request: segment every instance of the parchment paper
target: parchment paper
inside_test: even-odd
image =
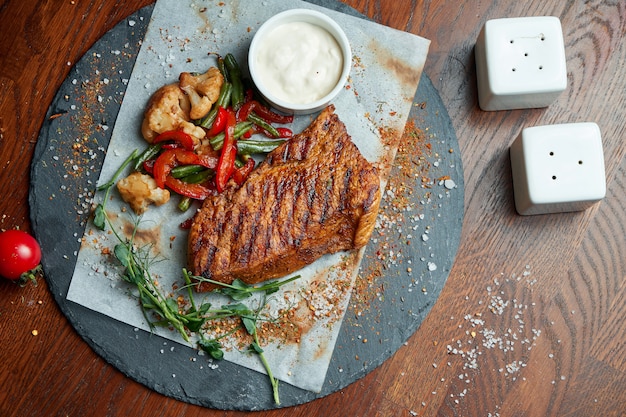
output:
[[[101,174],[100,183],[107,181],[133,149],[143,150],[146,146],[139,132],[145,106],[151,94],[163,85],[176,81],[181,71],[203,72],[216,61],[208,52],[233,53],[244,70],[247,66],[247,49],[256,29],[267,19],[279,11],[294,8],[319,9],[335,19],[346,33],[353,51],[353,66],[347,87],[334,102],[337,112],[355,143],[367,159],[380,165],[385,174],[392,161],[407,118],[427,54],[429,40],[300,1],[261,1],[252,6],[244,2],[198,4],[192,1],[160,0],[156,4],[151,22],[140,51],[117,119]],[[362,251],[328,255],[298,273],[303,277],[286,287],[274,298],[270,315],[287,303],[302,303],[305,291],[315,281],[324,280],[328,291],[315,301],[307,300],[307,305],[321,309],[339,296],[339,301],[334,301],[307,332],[298,344],[265,345],[264,349],[276,377],[297,387],[316,392],[321,390],[350,293],[351,284],[356,276]],[[89,224],[86,229],[67,299],[143,330],[151,331],[136,300],[119,276],[120,269],[107,254],[118,241],[111,233],[97,231]],[[151,243],[163,260],[154,264],[152,271],[163,289],[178,295],[172,288],[182,285],[181,268],[185,266],[186,234],[179,226],[190,214],[178,212],[174,202],[149,211],[141,218],[139,243]],[[115,213],[116,231],[131,231],[134,219],[114,192],[114,198],[107,202],[108,212]],[[263,372],[258,357],[233,350],[226,351],[226,360]],[[309,124],[312,116],[299,116],[291,127],[297,133]],[[156,332],[165,338],[185,344],[176,332],[162,328]],[[227,303],[225,298],[212,294],[210,300],[215,307]],[[383,138],[380,129],[384,129],[388,134]],[[253,306],[260,300],[254,299],[249,301]]]

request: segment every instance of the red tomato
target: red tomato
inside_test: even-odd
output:
[[[0,234],[0,276],[13,280],[19,280],[23,274],[35,269],[39,264],[41,259],[41,250],[39,244],[32,236],[25,232],[18,230],[9,230]]]

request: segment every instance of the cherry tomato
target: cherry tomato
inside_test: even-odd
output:
[[[23,274],[27,273],[38,267],[41,259],[41,250],[37,241],[28,233],[18,230],[10,230],[0,233],[0,276],[13,280],[17,280],[21,278]]]

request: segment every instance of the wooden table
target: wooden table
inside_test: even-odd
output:
[[[357,382],[327,397],[298,407],[255,413],[261,416],[414,416],[418,415],[473,416],[613,416],[626,414],[626,160],[625,156],[626,82],[626,6],[622,0],[563,2],[559,0],[505,1],[434,0],[429,2],[349,0],[345,2],[379,23],[422,36],[432,41],[425,71],[439,91],[457,132],[465,171],[465,217],[458,255],[443,293],[420,328],[392,358]],[[24,288],[0,281],[0,415],[7,416],[156,416],[239,416],[247,413],[210,410],[166,398],[129,379],[97,356],[72,328],[55,303],[44,280]],[[0,9],[0,176],[0,228],[30,230],[28,199],[30,163],[43,119],[54,95],[71,68],[93,43],[127,15],[148,4],[149,0],[107,1],[35,1],[7,0]],[[605,200],[584,212],[524,217],[515,214],[508,148],[522,128],[537,125],[587,121],[597,122],[602,131],[608,188]],[[530,15],[557,15],[563,24],[568,70],[568,88],[552,106],[543,109],[485,112],[478,109],[473,46],[486,19]]]

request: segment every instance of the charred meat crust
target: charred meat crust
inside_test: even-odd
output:
[[[366,244],[373,230],[380,200],[380,181],[377,169],[364,158],[351,140],[344,125],[334,112],[334,106],[328,106],[309,127],[270,153],[240,188],[231,187],[221,194],[207,198],[193,220],[188,239],[188,265],[193,274],[230,284],[236,277],[250,284],[288,275],[311,263],[325,254],[360,248]],[[198,291],[209,291],[215,289],[214,285],[204,282],[198,285]]]

